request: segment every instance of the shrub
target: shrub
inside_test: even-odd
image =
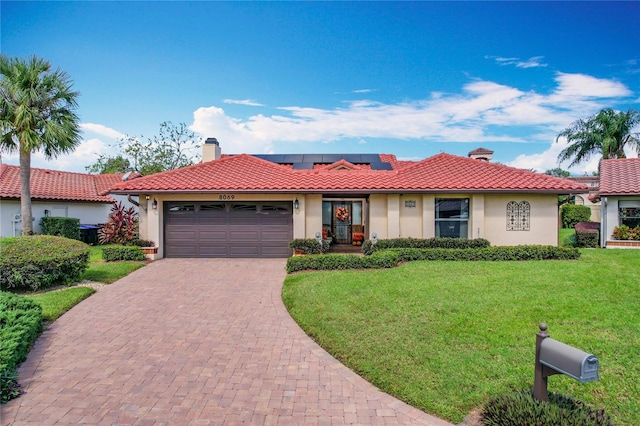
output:
[[[330,247],[330,243],[324,239],[321,243],[314,239],[295,239],[289,242],[289,248],[296,250],[301,251],[307,254],[317,254],[326,253]]]
[[[133,239],[136,233],[136,227],[138,218],[138,214],[133,207],[126,209],[120,201],[112,206],[111,211],[108,217],[108,221],[98,231],[98,239],[101,244],[107,244],[111,243],[118,244],[123,244]]]
[[[524,391],[518,393],[498,396],[488,401],[483,408],[481,413],[483,424],[491,426],[613,426],[611,419],[601,410],[592,409],[581,402],[559,394],[549,393],[549,401],[538,401],[534,399],[531,391]]]
[[[30,347],[37,336],[42,330],[42,315],[40,306],[33,300],[6,292],[0,292],[0,398],[3,403],[20,395],[20,389],[17,383],[15,371],[18,365],[26,359]]]
[[[135,238],[123,244],[127,246],[148,247],[155,247],[155,241],[140,239]]]
[[[362,251],[365,255],[369,255],[376,251],[392,248],[419,248],[423,249],[430,248],[446,248],[448,249],[457,248],[461,249],[466,248],[481,248],[490,246],[490,242],[485,239],[442,238],[419,239],[413,238],[399,238],[395,239],[378,240],[376,244],[372,244],[371,240],[366,240],[362,246]]]
[[[20,237],[3,240],[3,244],[0,248],[0,289],[4,290],[13,289],[25,289],[36,290],[72,282],[78,278],[87,267],[89,259],[89,246],[79,241],[69,239],[62,237],[41,235]]]
[[[111,246],[102,248],[103,258],[106,262],[114,261],[130,260],[135,261],[146,260],[146,256],[139,246]]]
[[[577,223],[582,222],[588,222],[590,218],[591,214],[591,209],[587,206],[571,204],[564,204],[561,209],[561,220],[564,228],[573,228]]]
[[[599,245],[599,232],[600,224],[596,222],[580,222],[575,225],[576,237],[576,247],[582,247],[597,248]]]
[[[42,217],[40,223],[42,234],[49,235],[60,236],[71,239],[77,240],[81,240],[80,227],[80,220],[76,218],[60,217]]]
[[[519,246],[503,246],[468,249],[443,249],[439,248],[431,249],[417,249],[413,248],[393,249],[385,250],[397,253],[399,261],[430,260],[453,261],[512,261],[535,260],[569,260],[579,258],[580,254],[579,250],[575,248],[550,246],[526,245]]]
[[[615,226],[612,237],[617,240],[640,240],[640,227],[631,228],[626,225]]]
[[[390,252],[380,252],[370,256],[365,257],[358,255],[349,254],[351,255],[335,254],[299,256],[288,258],[286,269],[288,273],[304,270],[334,270],[357,269],[386,268],[391,268],[397,266],[398,262],[398,258],[397,254]]]

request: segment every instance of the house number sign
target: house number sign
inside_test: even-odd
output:
[[[220,199],[218,200],[233,200],[235,199],[235,195],[233,194],[220,194],[218,198]]]

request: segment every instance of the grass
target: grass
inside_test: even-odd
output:
[[[573,228],[561,228],[560,230],[559,228],[558,245],[561,246],[571,246],[575,235],[575,229]]]
[[[95,290],[89,287],[75,287],[67,289],[28,296],[41,305],[43,320],[49,322],[53,322],[75,305],[93,294]]]
[[[533,387],[535,337],[540,322],[547,322],[551,337],[598,356],[600,364],[600,381],[583,384],[564,376],[549,377],[549,390],[568,395],[605,410],[620,425],[640,425],[640,369],[637,364],[640,345],[640,253],[635,250],[582,250],[582,259],[574,261],[488,262],[411,262],[390,270],[312,272],[288,276],[283,287],[283,299],[291,314],[307,333],[343,363],[383,390],[420,409],[457,423],[493,396]]]
[[[92,246],[90,253],[90,264],[81,277],[81,280],[86,280],[99,282],[107,284],[112,283],[138,269],[144,266],[146,262],[136,261],[104,262],[102,259],[102,248],[108,246]]]

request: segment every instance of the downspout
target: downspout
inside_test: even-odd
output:
[[[128,194],[127,196],[127,200],[132,204],[138,207],[143,209],[146,213],[147,209],[146,206],[141,206],[138,202],[131,198],[131,194]]]
[[[601,197],[601,236],[600,234],[601,240],[601,248],[606,248],[606,237],[605,235],[607,231],[607,197]]]

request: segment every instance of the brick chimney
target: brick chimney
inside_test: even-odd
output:
[[[219,159],[221,156],[221,149],[218,140],[215,138],[207,138],[204,143],[202,149],[202,162],[207,162]]]
[[[483,161],[490,161],[494,152],[488,149],[482,148],[478,148],[474,150],[473,150],[468,153],[468,157],[473,159],[477,159]]]

